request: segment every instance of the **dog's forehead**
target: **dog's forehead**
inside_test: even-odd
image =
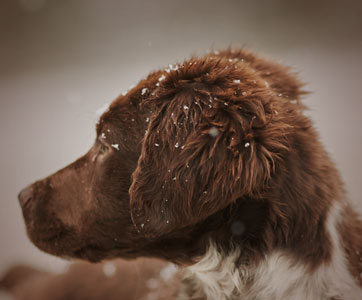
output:
[[[97,123],[96,128],[97,136],[100,136],[106,132],[110,132],[113,129],[117,128],[121,128],[133,121],[136,117],[137,113],[137,109],[126,96],[120,96],[110,104],[108,108],[102,115]]]

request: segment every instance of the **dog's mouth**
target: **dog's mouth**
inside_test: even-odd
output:
[[[25,220],[28,237],[37,248],[49,254],[68,259],[74,258],[86,260],[92,262],[98,262],[106,258],[116,256],[112,254],[113,245],[106,247],[106,244],[103,245],[94,243],[73,228],[70,227],[63,224],[57,219],[53,220],[52,223],[45,223],[42,221],[36,221],[27,217]],[[122,250],[118,249],[117,253]],[[43,224],[49,224],[46,226]]]
[[[75,229],[62,223],[55,215],[39,209],[33,206],[23,207],[23,215],[26,227],[27,234],[32,243],[39,249],[47,253],[58,256],[70,256],[75,250],[79,248],[79,239],[76,238],[77,236]]]
[[[52,255],[58,256],[67,259],[75,258],[87,260],[93,262],[98,262],[104,258],[106,252],[100,247],[96,245],[89,243],[85,242],[80,245],[81,241],[77,238],[75,233],[71,230],[64,228],[60,229],[56,232],[48,233],[42,233],[38,230],[33,230],[28,228],[27,232],[30,239],[35,246],[41,250]]]
[[[41,238],[36,234],[28,233],[29,237],[35,246],[41,250],[47,253],[66,259],[74,259],[72,258],[83,259],[92,262],[98,262],[105,258],[105,251],[100,247],[96,245],[92,244],[79,245],[79,241],[75,239],[73,234],[65,230],[64,230],[46,238]]]
[[[66,228],[61,228],[58,226],[54,226],[50,225],[45,231],[42,225],[39,229],[35,224],[37,223],[31,221],[30,224],[27,224],[27,234],[29,238],[36,247],[43,251],[53,255],[60,256],[66,255],[73,249],[77,247],[78,242],[74,237],[74,233],[72,229]]]
[[[73,249],[78,249],[80,241],[77,237],[76,229],[63,223],[52,210],[49,204],[51,201],[51,196],[48,194],[46,198],[42,189],[48,188],[48,184],[42,184],[38,183],[31,186],[19,194],[19,198],[21,206],[27,234],[32,243],[41,250],[50,254],[58,256],[70,256],[75,250]],[[31,189],[31,197],[26,194],[30,194],[29,189]]]

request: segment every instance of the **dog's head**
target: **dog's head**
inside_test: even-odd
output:
[[[302,106],[297,101],[301,93],[299,84],[286,68],[259,58],[245,51],[226,51],[190,60],[162,71],[153,73],[125,95],[115,100],[101,118],[97,126],[97,139],[90,151],[72,164],[43,180],[37,182],[22,191],[19,196],[29,236],[40,249],[56,255],[86,258],[94,261],[113,256],[134,257],[140,255],[157,255],[157,249],[163,249],[166,256],[172,257],[172,251],[180,251],[180,245],[171,247],[175,240],[181,240],[183,246],[190,248],[199,239],[218,227],[213,221],[231,207],[243,202],[262,201],[279,179],[279,174],[285,169],[285,159],[289,152],[291,137],[296,127],[311,126],[301,115]]]

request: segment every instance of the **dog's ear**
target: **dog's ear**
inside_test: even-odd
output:
[[[217,62],[209,61],[187,63],[180,70],[161,76],[162,83],[152,101],[154,112],[143,140],[142,148],[137,167],[133,174],[133,180],[130,189],[130,203],[132,219],[139,232],[148,237],[160,236],[178,228],[189,226],[201,221],[232,203],[241,197],[250,196],[254,197],[268,186],[268,181],[278,165],[283,155],[288,149],[288,132],[290,128],[286,119],[291,117],[290,112],[294,110],[286,99],[287,105],[282,105],[276,94],[265,87],[264,80],[255,77],[253,70],[244,67],[228,69],[223,66],[228,64],[221,60]]]
[[[263,80],[266,87],[274,91],[276,95],[281,96],[290,101],[299,100],[301,96],[308,94],[306,91],[302,90],[300,81],[297,79],[295,74],[290,67],[282,65],[272,60],[262,57],[256,55],[252,52],[245,49],[238,50],[228,49],[218,53],[219,56],[228,58],[233,61],[243,61]]]

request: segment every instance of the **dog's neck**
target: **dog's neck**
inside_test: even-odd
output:
[[[330,249],[331,257],[329,261],[324,261],[316,268],[312,270],[290,250],[280,249],[274,249],[258,261],[253,261],[248,264],[239,262],[243,251],[237,246],[230,254],[222,253],[212,240],[207,252],[196,264],[185,269],[183,285],[180,291],[178,299],[217,299],[221,300],[232,299],[251,299],[255,300],[268,299],[274,300],[281,299],[348,299],[355,300],[359,299],[362,292],[349,271],[338,230],[343,209],[342,203],[336,201],[328,212],[325,226],[326,232],[331,242]]]

